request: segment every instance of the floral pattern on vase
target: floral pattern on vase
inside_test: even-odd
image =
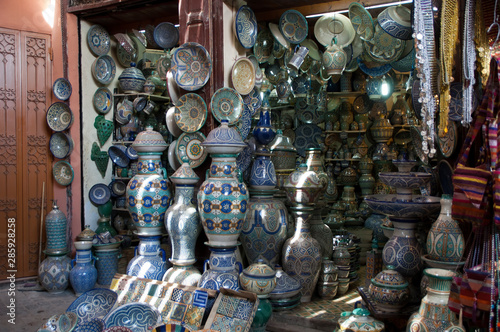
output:
[[[68,287],[69,283],[69,276],[71,268],[71,259],[67,256],[67,252],[55,255],[47,254],[47,258],[39,265],[38,274],[38,278],[42,287],[50,293],[56,294],[64,291]]]
[[[144,236],[138,235],[140,241],[135,253],[135,257],[131,259],[127,266],[126,273],[127,275],[156,280],[161,280],[167,269],[166,260],[166,253],[160,246],[160,240],[161,236]]]

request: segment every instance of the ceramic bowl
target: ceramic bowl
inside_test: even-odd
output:
[[[173,76],[178,86],[185,90],[192,91],[198,90],[206,84],[211,75],[212,69],[212,60],[207,50],[200,44],[192,42],[189,42],[182,45],[174,51],[172,58],[172,68]]]
[[[234,64],[231,70],[231,80],[233,87],[239,94],[243,95],[247,95],[251,93],[255,85],[255,81],[256,77],[254,65],[252,63],[248,58],[242,57],[237,60]]]
[[[138,93],[143,91],[144,84],[146,80],[141,70],[136,68],[136,64],[132,62],[129,68],[124,69],[118,78],[119,85],[121,90],[125,93]]]
[[[56,182],[61,185],[66,186],[72,183],[74,176],[74,171],[70,163],[66,161],[59,161],[54,164],[53,169],[53,175]]]
[[[77,325],[79,321],[78,317],[75,313],[71,312],[66,312],[59,315],[53,315],[36,331],[41,332],[69,332],[74,330]]]
[[[306,19],[300,12],[296,10],[291,9],[284,12],[281,16],[279,22],[279,27],[280,31],[284,37],[289,42],[293,44],[298,44],[306,38],[308,34],[308,24]]]
[[[278,301],[281,299],[289,299],[294,297],[298,295],[302,287],[300,283],[282,270],[281,266],[277,265],[276,268],[276,286],[270,294],[270,299],[273,301]],[[299,297],[300,300],[300,294]]]
[[[331,299],[333,299],[337,294],[339,286],[339,281],[334,281],[336,282],[318,282],[318,283],[316,287],[318,294],[321,298],[326,300]]]
[[[205,150],[201,143],[205,140],[205,136],[200,132],[196,132],[192,133],[183,133],[177,140],[175,149],[175,153],[177,161],[181,164],[186,161],[192,169],[198,167],[205,161],[208,154]]]
[[[233,27],[235,35],[240,43],[244,48],[249,49],[253,47],[256,41],[258,30],[257,21],[254,13],[249,6],[243,5],[238,10],[236,14]]]
[[[373,36],[374,32],[374,28],[373,19],[370,13],[359,3],[354,2],[349,5],[349,17],[356,32],[363,40],[370,40]]]
[[[126,190],[126,185],[123,181],[119,181],[119,180],[117,181],[113,181],[111,188],[112,191],[115,195],[120,196],[125,194]]]
[[[173,104],[176,105],[181,95],[181,93],[180,89],[175,80],[173,71],[171,69],[169,70],[168,70],[166,78],[167,82],[167,91],[170,98]]]
[[[132,104],[133,105],[133,109],[137,112],[139,112],[143,111],[148,101],[148,98],[143,96],[139,96],[135,98]]]
[[[56,132],[60,132],[66,130],[70,128],[74,120],[73,114],[71,110],[67,104],[62,102],[54,102],[48,109],[46,113],[46,120],[48,125],[50,129]]]
[[[111,290],[103,288],[95,288],[84,293],[75,300],[71,304],[67,309],[67,312],[72,312],[77,315],[81,323],[89,322],[95,319],[103,319],[113,307],[117,299],[117,293]]]
[[[54,83],[52,89],[55,97],[58,99],[63,101],[68,100],[71,95],[72,91],[72,87],[70,83],[67,79],[63,78],[58,78]]]
[[[179,38],[179,32],[175,25],[169,22],[162,22],[156,26],[154,30],[153,35],[154,40],[159,47],[165,49],[169,49],[173,47],[178,44]]]
[[[96,205],[102,205],[108,202],[111,196],[111,193],[109,189],[105,184],[99,183],[91,187],[90,191],[89,192],[89,197],[90,201]]]
[[[257,60],[258,63],[265,63],[271,58],[274,45],[273,37],[269,29],[262,29],[258,34],[255,43],[253,47],[253,54]]]
[[[379,194],[377,195],[369,195],[365,197],[365,201],[368,205],[375,213],[392,216],[398,218],[423,218],[435,215],[440,209],[440,198],[431,196],[413,196],[412,202],[397,202],[397,195],[392,194],[383,195]]]
[[[55,158],[63,159],[69,156],[73,149],[74,145],[73,140],[70,135],[63,132],[57,132],[52,134],[49,142],[49,148]]]
[[[157,309],[150,305],[145,303],[127,303],[115,309],[108,314],[105,319],[105,324],[106,328],[114,326],[121,326],[130,328],[133,332],[146,331],[151,330],[161,322],[161,316]]]
[[[279,25],[271,22],[268,24],[269,30],[274,38],[285,50],[290,48],[290,43],[283,35],[280,30]]]
[[[179,128],[184,132],[188,133],[192,133],[196,132],[202,128],[207,118],[207,107],[205,101],[198,94],[194,93],[187,93],[180,98],[176,106],[175,105],[174,119],[177,126]]]
[[[131,146],[128,146],[126,150],[126,154],[129,159],[132,160],[137,160],[138,158],[138,154],[136,150]]]
[[[96,90],[96,91],[93,96],[92,102],[95,110],[99,113],[102,114],[106,114],[112,109],[113,105],[113,95],[111,91],[107,88],[105,87],[101,87]]]
[[[406,40],[412,39],[412,36],[411,11],[409,8],[402,6],[393,6],[385,8],[378,16],[377,19],[378,23],[384,31],[395,38]]]
[[[242,271],[239,276],[239,280],[242,288],[246,290],[254,293],[258,295],[266,295],[273,291],[276,286],[276,272],[272,268],[265,264],[263,260],[259,259],[256,263],[252,264]]]
[[[166,116],[166,124],[169,131],[174,137],[179,137],[183,132],[178,126],[175,120],[175,117],[176,107],[172,107],[167,111]]]
[[[96,318],[89,321],[83,323],[79,323],[74,331],[75,332],[100,332],[104,330],[104,322],[101,318]]]
[[[122,102],[117,105],[117,108],[115,114],[115,119],[119,124],[124,125],[130,122],[131,119],[133,114],[133,107],[134,109],[132,102],[125,98]]]
[[[87,42],[90,49],[92,53],[96,56],[100,56],[105,55],[109,52],[111,44],[110,41],[110,37],[107,31],[100,25],[94,25],[90,27],[87,33]]]
[[[224,87],[217,90],[213,95],[211,99],[210,106],[211,111],[213,116],[220,122],[227,120],[229,125],[234,124],[241,118],[243,111],[243,107],[244,103],[242,98],[240,94],[235,90],[231,88],[226,88]]]
[[[176,170],[181,166],[179,162],[176,157],[175,151],[177,143],[177,140],[174,140],[170,145],[168,149],[167,156],[170,167],[174,170]]]
[[[433,175],[419,172],[379,172],[379,178],[381,182],[391,187],[397,188],[418,189],[427,186]]]
[[[350,279],[348,278],[338,278],[338,293],[339,295],[343,295],[348,291],[349,287]]]
[[[322,282],[336,282],[338,279],[338,275],[336,272],[328,273],[324,273],[320,272],[319,277],[319,281]]]
[[[91,68],[93,76],[99,83],[106,85],[110,84],[113,80],[116,74],[116,66],[115,62],[111,56],[107,55],[102,55],[97,58],[94,61]]]
[[[337,40],[337,45],[342,48],[347,46],[352,43],[356,35],[356,33],[351,22],[347,16],[340,14],[327,14],[318,19],[314,27],[314,34],[318,42],[327,47],[332,45],[332,41],[335,37]]]
[[[111,160],[118,166],[124,168],[128,166],[130,161],[126,153],[127,147],[124,145],[111,145],[108,150],[108,154]]]

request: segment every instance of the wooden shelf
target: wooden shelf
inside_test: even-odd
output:
[[[115,145],[129,145],[133,144],[133,141],[112,141],[112,144]]]
[[[169,102],[170,100],[170,98],[165,96],[155,95],[153,94],[141,93],[125,94],[121,93],[123,94],[115,94],[112,96],[116,97],[120,97],[139,96],[150,97],[150,99],[154,101],[165,102]]]
[[[118,208],[114,207],[113,210],[114,211],[123,211],[127,212],[130,211],[126,208]]]

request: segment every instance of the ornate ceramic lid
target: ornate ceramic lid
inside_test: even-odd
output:
[[[301,288],[300,282],[299,282],[290,276],[284,271],[283,271],[281,266],[276,265],[276,279],[277,283],[275,289],[271,293],[271,297],[274,295],[286,293],[291,293],[291,297],[298,292]]]
[[[189,165],[188,163],[184,162],[176,171],[170,178],[173,183],[178,184],[192,185],[196,184],[199,180],[199,178],[193,170]]]
[[[400,273],[394,269],[394,266],[389,265],[386,270],[384,270],[377,274],[375,278],[372,279],[372,283],[376,286],[387,288],[404,288],[408,287],[408,283]]]
[[[85,225],[85,227],[83,231],[78,235],[77,234],[76,240],[81,241],[92,241],[95,235],[95,233],[90,227],[90,225]]]
[[[139,133],[131,146],[138,152],[162,152],[166,149],[168,145],[165,141],[163,137],[159,132],[153,131],[152,127],[147,127],[146,130]]]
[[[221,125],[210,132],[205,140],[200,144],[205,147],[206,147],[209,153],[237,153],[247,146],[242,140],[240,135],[234,127],[229,127],[227,120],[221,120]]]
[[[275,277],[276,275],[276,271],[274,271],[271,267],[264,263],[263,259],[258,259],[257,262],[252,264],[245,269],[241,272],[245,275],[250,277],[262,279],[267,278],[271,279]]]
[[[290,141],[289,137],[283,135],[283,133],[281,129],[277,129],[277,134],[274,139],[270,144],[269,148],[271,152],[276,151],[287,151],[296,152],[296,149]]]

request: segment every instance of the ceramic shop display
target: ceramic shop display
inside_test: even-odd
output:
[[[200,143],[212,156],[212,163],[209,169],[208,178],[201,184],[198,194],[198,209],[204,230],[208,238],[209,245],[213,247],[235,247],[247,212],[249,194],[245,183],[239,179],[236,157],[246,146],[237,131],[233,128],[228,126],[227,120],[222,120],[221,125],[210,132],[204,142]]]
[[[146,80],[141,70],[137,69],[135,63],[131,63],[129,68],[125,68],[118,78],[119,85],[121,90],[125,93],[138,93],[143,91],[144,84]]]
[[[109,85],[113,80],[116,74],[116,66],[115,62],[111,56],[107,55],[102,55],[95,59],[92,65],[91,70],[94,78],[100,83],[104,85]]]
[[[138,235],[140,241],[138,246],[136,248],[134,257],[129,262],[126,271],[126,275],[142,278],[157,280],[162,280],[163,277],[167,269],[166,254],[164,250],[160,246],[160,235],[148,235],[150,234],[144,236]]]
[[[57,254],[52,254],[45,252],[47,256],[38,267],[38,280],[43,288],[50,293],[54,294],[61,293],[66,290],[69,284],[69,276],[71,268],[71,259],[67,255],[68,251]]]
[[[204,271],[198,283],[198,287],[217,290],[221,288],[226,288],[238,291],[240,289],[239,278],[239,274],[242,270],[242,264],[236,260],[236,246],[224,248],[216,247],[211,247],[208,243],[207,245],[210,250],[210,255],[209,260],[206,260],[204,264]]]
[[[69,275],[69,279],[72,287],[76,295],[78,296],[94,287],[97,280],[97,271],[93,263],[95,259],[91,252],[92,242],[84,241],[76,241],[74,243],[76,250],[76,257],[71,262],[71,271]]]
[[[137,165],[138,173],[128,182],[126,191],[127,201],[127,207],[140,236],[149,234],[153,235],[160,234],[164,226],[164,214],[168,207],[172,196],[170,190],[166,170],[162,167],[161,160],[161,154],[167,148],[167,144],[160,133],[153,131],[151,127],[147,127],[146,130],[138,134],[132,146],[137,152],[139,156],[139,160]]]
[[[46,240],[46,246],[45,253],[48,255],[52,254],[59,255],[67,252],[68,249],[66,236],[67,230],[67,220],[65,214],[58,208],[57,201],[53,200],[52,210],[47,214],[45,218]]]

